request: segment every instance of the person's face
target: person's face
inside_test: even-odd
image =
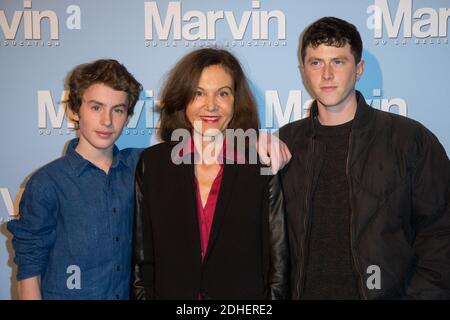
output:
[[[234,110],[234,85],[233,80],[228,72],[221,65],[213,65],[204,69],[201,74],[199,80],[195,93],[194,98],[188,105],[186,109],[186,115],[194,130],[204,136],[212,136],[217,135],[218,131],[223,132],[228,126],[233,116]]]
[[[129,117],[127,113],[127,94],[123,91],[117,91],[102,83],[98,83],[92,85],[86,89],[83,95],[81,105],[78,114],[74,114],[74,119],[79,122],[79,147],[86,152],[91,152],[96,150],[104,152],[111,151],[115,142],[119,137]]]
[[[335,47],[322,44],[315,48],[311,46],[307,46],[304,62],[302,66],[303,75],[305,83],[318,103],[319,107],[331,108],[337,111],[343,109],[354,95],[356,81],[360,79],[365,64],[362,59],[356,66],[354,57],[351,51],[351,46],[347,43],[342,47]]]

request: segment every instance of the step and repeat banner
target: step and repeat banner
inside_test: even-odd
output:
[[[181,1],[105,0],[0,0],[0,222],[0,299],[14,298],[14,281],[16,273],[11,245],[11,236],[6,229],[6,222],[18,214],[18,203],[28,177],[40,167],[62,155],[66,142],[75,136],[72,124],[68,121],[61,103],[65,95],[63,83],[68,72],[76,65],[100,58],[114,58],[126,65],[144,87],[133,116],[118,143],[119,148],[130,147],[145,147],[158,142],[155,129],[159,114],[155,111],[160,87],[167,72],[181,56],[197,48],[215,46],[227,48],[239,58],[246,72],[258,103],[262,128],[274,130],[287,123],[306,116],[311,99],[301,80],[297,57],[299,34],[311,23],[322,16],[336,16],[355,24],[362,35],[364,46],[365,73],[357,86],[373,107],[415,119],[424,124],[438,137],[448,153],[450,149],[450,99],[450,56],[449,33],[450,0],[237,0],[185,0]]]

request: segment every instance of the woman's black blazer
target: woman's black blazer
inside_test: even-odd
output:
[[[136,210],[134,226],[132,292],[136,299],[283,299],[289,296],[288,248],[282,196],[277,176],[260,175],[262,165],[238,164],[225,164],[216,208],[206,255],[202,264],[201,257],[201,246],[197,215],[197,207],[193,164],[175,164],[171,159],[173,146],[162,142],[143,151],[136,172]],[[188,163],[192,155],[187,155],[183,160]]]

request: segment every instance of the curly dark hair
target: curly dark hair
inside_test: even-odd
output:
[[[142,85],[128,71],[124,65],[113,59],[101,59],[93,62],[79,65],[74,68],[69,74],[66,80],[65,87],[69,92],[67,100],[63,101],[66,105],[73,113],[78,114],[82,103],[82,98],[85,91],[92,85],[98,83],[102,83],[110,87],[115,90],[127,92],[127,111],[128,115],[133,115],[134,107],[139,97],[139,94],[142,89]]]
[[[174,130],[182,128],[191,131],[193,127],[186,116],[186,108],[193,99],[195,94],[202,71],[209,66],[220,65],[229,73],[234,83],[234,115],[228,126],[228,129],[254,129],[257,131],[259,127],[259,119],[255,99],[248,84],[246,77],[240,64],[236,57],[227,50],[216,48],[203,48],[192,52],[184,56],[173,68],[169,73],[161,91],[160,98],[160,123],[159,136],[163,141],[171,143],[171,135]]]
[[[322,44],[329,46],[342,47],[347,43],[350,45],[352,53],[355,59],[355,64],[359,63],[362,57],[363,45],[360,34],[354,25],[341,19],[334,17],[324,17],[309,25],[303,34],[301,41],[300,54],[301,62],[304,63],[306,52],[306,48],[311,45],[314,49],[315,48]]]

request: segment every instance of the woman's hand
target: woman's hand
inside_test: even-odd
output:
[[[275,174],[280,170],[289,162],[292,156],[286,144],[275,136],[266,132],[260,131],[259,136],[256,147],[261,161],[264,165],[270,166],[270,173]]]

